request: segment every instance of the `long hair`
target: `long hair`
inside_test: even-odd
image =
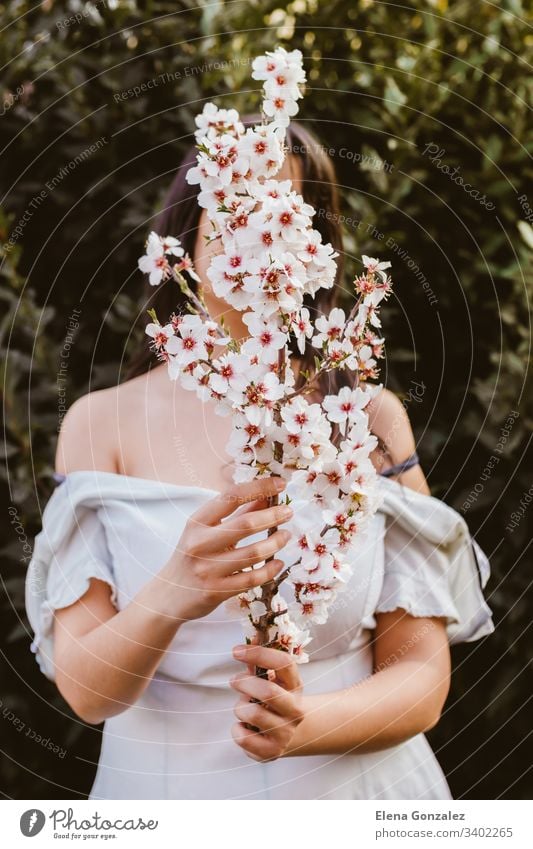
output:
[[[316,212],[313,221],[313,227],[321,233],[323,243],[329,242],[338,253],[335,283],[331,289],[320,289],[314,298],[308,298],[305,303],[313,316],[327,313],[337,302],[342,284],[344,265],[342,233],[339,215],[339,195],[333,162],[314,135],[297,122],[291,122],[287,130],[286,141],[289,154],[298,158],[301,166],[302,182],[302,194],[305,201],[313,206]],[[200,217],[202,210],[198,203],[199,186],[190,186],[186,181],[186,174],[190,167],[196,164],[196,148],[192,145],[184,156],[163,203],[163,208],[157,217],[153,229],[161,236],[171,235],[179,239],[185,251],[193,258]],[[156,287],[145,284],[144,302],[141,312],[144,324],[148,323],[147,309],[155,309],[160,321],[166,321],[173,312],[185,309],[185,300],[174,280],[169,280]],[[157,362],[147,343],[134,354],[126,374],[126,380],[142,374]],[[307,370],[313,371],[315,350],[307,341],[302,360],[300,372]],[[324,392],[331,391],[337,382],[337,369],[332,380],[324,375],[320,389]],[[259,116],[251,115],[243,118],[242,122],[246,127],[260,122]]]

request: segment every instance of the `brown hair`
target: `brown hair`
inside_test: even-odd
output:
[[[339,197],[335,170],[332,161],[314,135],[297,122],[291,122],[288,128],[286,139],[289,154],[298,157],[301,166],[302,182],[302,194],[305,201],[313,206],[316,212],[312,225],[320,232],[324,243],[329,242],[338,253],[335,286],[328,290],[320,289],[315,297],[305,302],[313,315],[327,313],[336,304],[343,277],[343,247],[341,226],[339,222]],[[198,226],[202,210],[197,201],[199,187],[189,185],[186,181],[186,174],[190,167],[196,163],[196,148],[192,145],[184,157],[165,198],[162,210],[156,218],[154,229],[161,236],[171,235],[179,239],[185,251],[193,258]],[[185,300],[174,281],[169,280],[154,288],[146,283],[141,314],[145,325],[149,320],[145,310],[154,308],[160,321],[166,321],[173,312],[184,310]],[[156,361],[147,343],[137,351],[131,360],[126,379],[145,373]],[[302,360],[302,369],[313,369],[315,350],[308,342]],[[241,121],[247,126],[260,122],[259,116],[245,116]],[[330,381],[326,376],[326,384],[322,389],[332,391]]]

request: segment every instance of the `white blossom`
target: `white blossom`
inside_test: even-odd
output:
[[[269,642],[303,662],[315,627],[326,621],[329,609],[351,576],[352,553],[381,500],[377,474],[369,456],[378,442],[370,432],[366,407],[381,387],[367,383],[376,377],[384,341],[380,334],[379,306],[390,290],[389,263],[363,255],[363,272],[353,280],[357,303],[348,319],[339,306],[313,320],[306,299],[335,284],[337,253],[313,226],[314,209],[293,188],[291,181],[274,179],[283,165],[286,127],[297,112],[305,77],[301,51],[279,48],[253,60],[252,78],[263,82],[262,123],[245,129],[237,111],[207,103],[196,119],[197,159],[185,179],[199,188],[198,201],[213,225],[209,240],[218,247],[206,273],[215,296],[240,312],[249,334],[245,341],[233,339],[209,315],[198,293],[187,287],[201,281],[177,238],[150,233],[139,266],[153,286],[174,279],[188,298],[192,314],[175,315],[163,325],[154,317],[145,329],[154,351],[167,364],[169,376],[204,402],[212,402],[217,414],[231,416],[231,434],[225,450],[234,462],[234,481],[243,482],[275,474],[289,480],[291,496],[298,508],[287,525],[292,537],[281,553],[288,569],[283,596],[278,588],[269,604],[261,586],[240,595],[246,636],[251,638],[259,628],[267,629]],[[317,401],[310,399],[318,388],[317,373],[326,375],[338,369],[353,373],[353,383]],[[294,345],[305,355],[308,339],[316,350],[314,373],[297,374],[287,355]]]

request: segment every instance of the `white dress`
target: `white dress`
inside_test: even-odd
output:
[[[449,799],[451,794],[442,771],[423,733],[403,743],[375,753],[293,757],[262,764],[248,758],[230,737],[236,695],[227,682],[243,666],[232,659],[232,648],[244,640],[236,606],[226,603],[206,617],[183,625],[162,659],[153,680],[135,705],[105,722],[102,748],[91,799]],[[325,625],[315,626],[310,662],[299,667],[307,693],[330,692],[348,687],[372,673],[371,639],[375,613],[402,608],[414,616],[447,616],[450,643],[475,640],[493,631],[491,613],[481,593],[490,573],[487,559],[471,537],[463,517],[436,498],[419,494],[390,479],[380,478],[385,498],[361,543],[350,581]],[[33,559],[28,570],[26,604],[35,639],[32,648],[44,673],[53,680],[53,612],[83,596],[93,576],[109,583],[116,608],[122,609],[166,562],[177,543],[188,516],[216,491],[103,472],[72,472],[51,496],[43,515],[43,529],[36,539]],[[305,527],[305,509],[294,512]]]

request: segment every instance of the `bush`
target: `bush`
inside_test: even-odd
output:
[[[431,737],[456,797],[529,797],[526,704],[529,565],[526,560],[528,515],[520,519],[531,476],[532,385],[529,367],[532,227],[530,206],[529,65],[532,44],[521,0],[477,5],[474,30],[468,4],[406,3],[399,7],[366,0],[350,6],[341,0],[217,4],[117,2],[111,10],[106,3],[45,3],[34,6],[20,2],[2,6],[7,25],[0,47],[4,76],[1,167],[7,192],[0,221],[3,375],[6,422],[2,484],[10,510],[2,553],[2,708],[67,752],[62,758],[14,730],[14,720],[2,719],[4,785],[14,798],[59,798],[88,792],[98,755],[99,733],[77,722],[31,657],[23,603],[25,547],[39,529],[42,509],[51,491],[55,439],[63,408],[88,391],[120,380],[125,356],[143,339],[133,327],[138,316],[139,279],[134,267],[151,220],[194,128],[193,116],[211,96],[249,110],[258,104],[250,78],[249,58],[280,43],[304,52],[310,86],[301,114],[333,156],[343,194],[348,268],[362,251],[392,260],[396,292],[384,315],[388,355],[383,378],[406,402],[432,491],[462,513],[491,559],[493,574],[487,591],[498,625],[494,637],[456,650],[453,689],[444,717]]]

